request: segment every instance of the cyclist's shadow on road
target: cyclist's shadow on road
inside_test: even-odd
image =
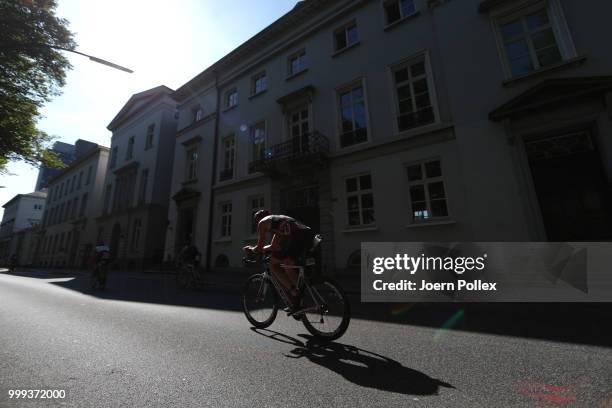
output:
[[[352,346],[335,342],[321,342],[309,335],[298,335],[304,338],[305,342],[290,336],[270,330],[251,328],[254,332],[274,340],[296,346],[287,357],[294,358],[306,358],[312,362],[335,372],[356,385],[385,391],[411,395],[433,395],[438,393],[440,387],[453,388],[453,386],[437,379],[432,378],[421,372],[404,366],[399,362],[379,354]]]

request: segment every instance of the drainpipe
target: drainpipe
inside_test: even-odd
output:
[[[220,92],[218,86],[218,74],[216,70],[214,70],[215,81],[216,101],[215,127],[213,139],[213,151],[211,179],[209,201],[208,228],[208,235],[206,249],[206,261],[205,268],[206,272],[210,272],[211,265],[212,249],[213,227],[214,203],[214,191],[213,187],[215,183],[217,167],[217,156],[218,154],[217,149],[219,128],[220,108]]]

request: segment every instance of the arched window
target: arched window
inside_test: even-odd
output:
[[[360,269],[361,267],[361,252],[360,250],[356,250],[350,254],[347,261],[347,269]]]

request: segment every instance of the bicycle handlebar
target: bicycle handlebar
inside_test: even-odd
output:
[[[256,265],[261,263],[265,263],[269,262],[270,258],[270,254],[268,253],[266,254],[256,254],[255,257],[243,257],[243,264],[248,265]]]

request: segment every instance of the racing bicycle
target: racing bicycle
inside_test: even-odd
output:
[[[316,261],[313,255],[322,238],[318,234],[314,239],[312,248],[308,252],[305,257],[298,259],[295,265],[281,265],[284,269],[291,268],[298,270],[297,288],[299,293],[298,297],[292,303],[286,291],[278,280],[270,271],[269,265],[270,257],[269,253],[252,257],[244,258],[245,265],[263,265],[263,271],[248,278],[242,293],[242,305],[247,320],[255,327],[261,329],[269,327],[275,321],[280,305],[286,311],[287,315],[301,321],[307,330],[315,337],[325,340],[335,340],[342,336],[348,328],[350,320],[350,304],[344,291],[334,280],[315,273],[316,267]]]

